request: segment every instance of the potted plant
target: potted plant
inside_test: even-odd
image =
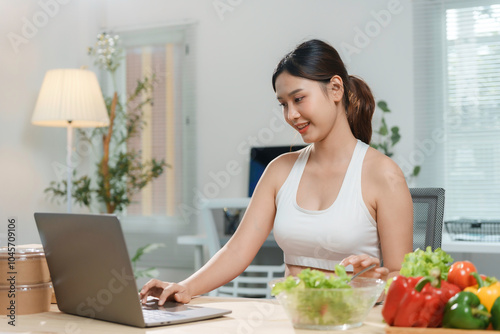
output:
[[[88,175],[76,176],[75,170],[72,183],[72,198],[78,204],[91,208],[91,204],[95,201],[105,206],[105,212],[110,213],[122,212],[131,202],[133,195],[137,193],[150,182],[161,175],[168,165],[162,160],[153,159],[143,162],[139,151],[127,147],[127,141],[138,134],[145,123],[142,118],[144,106],[153,102],[151,97],[155,79],[154,74],[137,81],[136,89],[124,99],[120,99],[116,86],[116,71],[119,67],[122,59],[123,50],[119,46],[119,37],[103,33],[98,35],[96,45],[88,49],[89,54],[95,58],[95,63],[98,67],[106,72],[111,80],[113,95],[105,99],[110,121],[109,126],[104,128],[95,128],[89,132],[82,130],[78,132],[81,139],[93,145],[97,144],[102,153],[94,176]],[[51,182],[50,186],[45,191],[54,199],[66,199],[66,180]]]
[[[103,128],[95,128],[89,131],[79,130],[80,139],[87,142],[92,146],[97,146],[96,151],[100,152],[100,157],[93,174],[77,175],[75,170],[73,175],[71,195],[75,203],[90,208],[95,201],[100,207],[99,211],[109,213],[120,213],[131,203],[134,195],[152,181],[160,176],[168,166],[164,160],[157,160],[153,158],[147,161],[142,161],[141,152],[127,147],[127,142],[133,137],[138,135],[145,124],[143,117],[143,107],[153,103],[152,96],[155,80],[154,74],[138,80],[134,90],[125,97],[121,98],[117,90],[116,77],[116,72],[120,65],[123,58],[123,50],[119,45],[119,36],[102,33],[97,36],[96,45],[88,48],[88,54],[93,57],[97,66],[107,74],[111,84],[112,96],[105,96],[105,101],[110,121],[109,127]],[[143,255],[164,245],[156,243],[139,248],[132,259],[132,263],[136,277],[149,276],[154,276],[156,272],[155,267],[144,270],[137,270],[136,263]],[[66,180],[51,181],[49,188],[44,189],[52,199],[61,200],[66,199]]]
[[[380,127],[373,132],[376,134],[376,139],[371,141],[370,146],[380,151],[389,157],[392,157],[394,153],[394,148],[396,144],[400,141],[401,137],[398,126],[389,127],[385,119],[384,115],[391,112],[386,102],[382,100],[377,102],[378,108],[383,112],[382,114]],[[405,176],[407,179],[411,179],[415,177],[420,173],[421,167],[418,165],[416,165],[410,174]]]

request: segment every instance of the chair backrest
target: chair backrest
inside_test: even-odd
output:
[[[445,198],[445,190],[442,188],[410,188],[413,204],[414,217],[413,232],[413,249],[419,248],[425,250],[426,246],[431,246],[433,250],[441,247]]]
[[[209,295],[214,296],[218,295],[239,297],[261,297],[270,298],[270,290],[267,283],[273,279],[279,277],[283,277],[285,269],[285,264],[279,265],[251,265],[239,276],[229,283],[211,292]],[[220,199],[214,199],[205,201],[201,210],[201,215],[207,239],[207,244],[209,257],[213,257],[221,247],[221,242],[214,216],[214,210],[221,209],[246,209],[250,201],[250,198],[222,198]]]
[[[204,229],[207,236],[207,244],[209,256],[210,257],[214,256],[221,247],[221,244],[218,230],[214,218],[213,214],[213,210],[217,209],[232,208],[240,208],[245,209],[248,205],[251,198],[227,198],[213,199],[205,201],[202,205],[201,214]]]

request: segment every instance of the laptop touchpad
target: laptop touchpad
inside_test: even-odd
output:
[[[181,303],[169,301],[167,301],[161,306],[158,305],[158,300],[154,299],[155,300],[148,300],[145,305],[144,303],[142,306],[143,309],[148,310],[159,310],[169,312],[177,312],[186,311],[192,309],[192,307],[186,305]]]

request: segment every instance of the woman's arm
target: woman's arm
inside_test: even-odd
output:
[[[275,215],[274,189],[268,179],[269,173],[261,179],[256,189],[242,220],[237,230],[228,242],[198,271],[180,284],[187,286],[193,295],[203,294],[227,283],[242,273],[252,261],[272,229]]]
[[[352,255],[344,259],[341,264],[345,266],[352,265],[355,273],[372,264],[377,264],[376,268],[368,272],[362,276],[386,279],[398,274],[404,259],[404,255],[412,251],[413,243],[413,205],[410,193],[403,174],[399,167],[389,158],[377,151],[370,149],[365,159],[367,164],[363,167],[362,184],[363,198],[370,212],[377,222],[378,231],[383,261],[383,267],[377,267],[381,264],[379,259],[366,255]]]
[[[383,162],[379,164],[377,172],[380,176],[375,179],[378,191],[376,193],[376,217],[378,228],[384,267],[389,269],[389,278],[398,274],[404,259],[404,255],[412,251],[413,245],[413,202],[404,176],[401,170],[394,161],[384,156]]]
[[[206,293],[227,283],[242,273],[250,264],[272,229],[276,210],[275,205],[275,196],[278,188],[283,182],[283,170],[286,164],[287,158],[283,159],[278,159],[269,164],[256,187],[253,196],[237,230],[230,240],[201,268],[187,279],[177,284],[165,282],[155,279],[148,282],[142,289],[140,293],[141,300],[145,302],[148,296],[154,296],[159,298],[159,305],[163,304],[167,298],[172,298],[180,302],[188,303],[192,296]],[[285,164],[279,161],[284,160]]]

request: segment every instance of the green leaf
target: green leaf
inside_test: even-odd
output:
[[[384,154],[389,156],[390,153],[388,147],[387,143],[381,143],[380,145],[379,143],[379,148],[381,149]]]
[[[137,249],[137,250],[134,256],[131,260],[132,263],[134,263],[138,261],[143,255],[148,253],[161,247],[165,247],[166,246],[162,243],[152,243]]]
[[[159,272],[157,268],[153,267],[150,267],[150,268],[143,270],[136,270],[134,271],[134,275],[136,279],[143,277],[147,277],[154,278],[159,276]]]
[[[487,276],[485,280],[484,278],[484,284],[485,286],[489,286],[498,282],[498,279],[495,277],[491,276]]]
[[[391,112],[386,102],[382,100],[380,100],[377,104],[377,105],[382,111],[386,113]]]
[[[412,176],[416,177],[417,176],[419,175],[421,168],[421,166],[415,166],[413,170]]]
[[[398,143],[401,137],[399,133],[399,127],[395,126],[391,128],[391,134],[392,132],[391,138],[391,142],[393,147],[396,143]]]
[[[335,275],[340,278],[348,279],[349,278],[346,271],[345,267],[341,265],[337,264],[335,266]]]
[[[301,281],[292,276],[288,276],[286,279],[274,285],[272,289],[271,293],[274,297],[283,291],[288,291],[296,287],[300,282]]]
[[[344,266],[336,265],[335,268],[335,275],[331,275],[327,276],[324,272],[317,270],[308,268],[301,271],[297,276],[298,277],[289,276],[284,280],[275,284],[271,292],[275,296],[284,291],[288,291],[309,288],[319,289],[328,288],[341,288],[350,289],[351,287],[348,283],[350,282],[350,278],[347,274]]]
[[[379,134],[383,136],[389,135],[388,134],[388,128],[386,122],[384,118],[382,118],[382,124],[379,130]]]
[[[441,274],[441,278],[446,280],[447,278],[450,265],[453,261],[452,257],[440,248],[437,248],[434,252],[429,245],[425,250],[418,249],[411,253],[406,254],[400,271],[400,274],[407,277],[428,276],[431,270],[435,268],[439,269]]]
[[[386,296],[388,292],[388,290],[389,288],[394,278],[395,277],[393,277],[389,278],[386,282],[386,284],[384,289]]]

